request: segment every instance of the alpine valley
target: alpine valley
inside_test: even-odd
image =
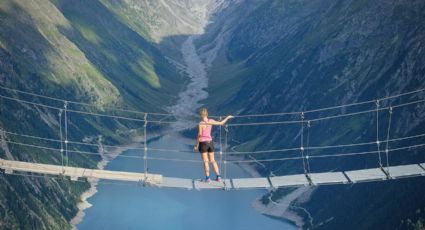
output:
[[[51,150],[12,143],[30,143],[59,149],[61,144],[15,134],[60,139],[64,113],[18,100],[77,110],[143,119],[144,113],[132,113],[127,110],[170,114],[180,123],[172,128],[193,138],[195,129],[187,129],[200,106],[205,105],[213,115],[227,115],[271,114],[298,111],[294,113],[260,117],[240,116],[230,121],[234,124],[290,121],[317,118],[374,109],[424,99],[425,91],[358,106],[301,114],[302,111],[373,100],[425,88],[425,1],[371,0],[1,0],[0,8],[0,158],[61,165],[61,154],[51,154]],[[425,177],[416,177],[380,182],[278,189],[268,191],[252,203],[256,210],[269,217],[283,221],[289,220],[304,229],[425,229]],[[229,151],[259,151],[269,149],[298,148],[302,140],[304,145],[323,146],[385,140],[390,122],[389,139],[421,134],[425,128],[425,107],[423,102],[393,109],[391,121],[387,110],[327,121],[313,122],[300,131],[300,123],[229,127]],[[0,229],[72,229],[71,221],[80,211],[81,194],[96,185],[91,181],[72,181],[68,178],[37,175],[26,176],[2,173],[0,177]],[[303,160],[269,161],[265,159],[300,157],[300,151],[243,155],[261,176],[269,176],[317,172],[344,171],[379,167],[377,154],[359,155],[340,157],[310,158],[307,169]],[[100,152],[99,141],[106,145],[130,145],[141,141],[136,138],[143,135],[142,124],[99,116],[84,116],[68,113],[68,139],[93,144],[75,147],[79,151]],[[403,150],[389,155],[388,163],[392,165],[424,163],[423,147]],[[88,168],[103,168],[109,159],[104,156],[74,153],[67,160],[69,165]],[[376,144],[365,146],[354,146],[335,149],[316,149],[306,153],[312,156],[377,150]],[[390,144],[390,148],[418,144],[423,138]],[[152,126],[150,131],[159,134],[168,128]],[[64,100],[53,100],[21,92],[28,92]],[[85,102],[81,104],[68,104],[64,101]],[[285,209],[281,204],[292,197]],[[154,120],[163,119],[152,115]]]

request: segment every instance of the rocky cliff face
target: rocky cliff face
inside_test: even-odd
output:
[[[425,87],[424,66],[425,61],[424,44],[424,3],[419,1],[268,1],[240,1],[217,16],[198,43],[199,52],[207,51],[209,42],[221,43],[221,50],[209,69],[209,102],[219,114],[231,113],[250,114],[298,111],[369,100]],[[370,185],[320,187],[314,191],[309,201],[299,201],[293,203],[305,209],[299,213],[306,216],[306,228],[356,229],[363,228],[395,228],[404,220],[414,216],[416,211],[424,207],[424,201],[416,192],[424,183],[423,178]],[[310,132],[310,146],[371,141],[376,140],[376,132],[369,127],[376,127],[376,116],[370,114],[353,118],[313,123]],[[233,139],[243,143],[237,150],[255,150],[300,147],[300,125],[281,126],[237,127],[231,129]],[[421,133],[424,127],[424,108],[422,103],[411,107],[399,109],[393,119],[391,136],[397,137]],[[312,172],[369,168],[378,166],[377,155],[367,157],[333,158],[310,161]],[[267,163],[258,169],[264,173],[278,175],[303,172],[302,162]],[[419,148],[390,156],[390,164],[421,162],[425,160]],[[251,118],[238,118],[234,123],[287,120],[300,120],[300,114],[285,117]],[[306,115],[307,120],[322,116],[368,109],[374,109],[375,104],[366,106]],[[311,155],[324,153],[333,154],[343,152],[370,151],[377,147],[357,148],[310,152]],[[424,98],[424,91],[400,99],[383,102],[382,106]],[[300,156],[298,152],[249,156],[259,159]],[[388,120],[388,112],[381,112],[380,117],[380,139],[384,139]],[[274,194],[277,199],[285,191],[279,191]],[[401,209],[397,202],[402,200],[404,204]],[[308,215],[314,219],[308,224]],[[346,227],[347,220],[354,224]],[[393,214],[388,221],[388,212]],[[402,193],[400,187],[406,188]]]

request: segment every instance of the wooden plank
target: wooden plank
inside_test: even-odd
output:
[[[180,188],[186,189],[190,190],[193,189],[193,180],[191,179],[178,178],[168,177],[163,177],[162,180],[161,184],[158,185],[161,187]]]
[[[3,168],[7,170],[20,171],[36,173],[45,174],[58,175],[62,172],[61,167],[59,167],[51,165],[34,163],[15,161],[4,160]]]
[[[198,180],[194,180],[194,188],[198,190],[205,189],[231,189],[231,181],[228,179],[219,182],[212,180],[210,182],[206,182],[199,179]]]
[[[413,165],[409,165],[393,166],[389,167],[389,173],[391,178],[401,178],[405,177],[418,176],[425,175],[425,171],[417,164],[411,164]]]
[[[57,175],[63,175],[71,177],[72,181],[82,177],[91,177],[101,179],[113,180],[132,181],[136,182],[143,181],[149,184],[154,185],[159,185],[162,181],[162,175],[156,174],[147,174],[146,179],[144,173],[123,172],[119,171],[99,170],[88,169],[75,167],[65,167],[54,165],[42,164],[17,161],[4,160],[0,160],[2,168],[9,172],[18,171],[28,172],[35,173]]]
[[[358,182],[363,182],[374,181],[385,180],[386,178],[386,176],[381,169],[382,168],[372,168],[370,169],[359,170],[347,171],[345,172],[346,174],[350,179],[353,183]]]
[[[304,174],[282,176],[267,178],[238,178],[225,180],[226,186],[221,182],[212,181],[209,183],[201,182],[200,180],[194,181],[190,179],[165,177],[159,174],[147,174],[146,179],[144,173],[127,172],[106,170],[90,169],[75,167],[65,167],[58,165],[54,165],[35,163],[17,161],[0,159],[0,168],[4,169],[6,173],[12,173],[18,171],[43,174],[62,175],[68,176],[75,180],[82,177],[103,179],[110,180],[117,180],[138,182],[142,181],[152,185],[156,185],[162,187],[168,187],[192,189],[195,188],[200,190],[207,189],[248,189],[269,188],[272,186],[276,188],[281,187],[295,187],[308,185],[309,181]],[[348,183],[347,177],[353,182],[363,182],[385,180],[386,176],[380,168],[370,168],[372,169],[356,170],[341,172],[314,173],[309,175],[313,184],[321,185],[322,184],[333,184]],[[399,178],[425,175],[425,163],[419,164],[393,166],[389,167],[390,176],[395,179]]]
[[[271,183],[274,188],[283,187],[292,187],[305,186],[309,185],[309,181],[308,180],[304,174],[297,174],[293,175],[281,176],[274,177],[270,177],[270,179]]]
[[[240,189],[259,188],[270,188],[271,186],[268,180],[269,179],[262,177],[264,178],[240,178],[232,179],[232,181],[234,189]]]
[[[323,173],[315,173],[309,174],[310,177],[313,184],[316,185],[336,184],[344,184],[349,182],[342,172],[327,172]]]

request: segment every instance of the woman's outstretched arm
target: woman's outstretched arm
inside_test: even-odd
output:
[[[230,115],[228,116],[224,119],[220,121],[211,120],[207,122],[209,123],[207,124],[214,125],[224,125],[229,119],[234,118],[232,115]]]

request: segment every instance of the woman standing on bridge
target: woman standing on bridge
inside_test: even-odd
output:
[[[223,125],[230,119],[234,117],[230,115],[221,121],[216,121],[212,119],[208,119],[208,112],[206,108],[201,108],[199,112],[201,120],[198,126],[198,134],[196,139],[196,143],[194,147],[194,151],[198,150],[201,153],[204,164],[204,170],[206,178],[205,179],[206,182],[210,182],[209,163],[210,161],[216,174],[216,181],[221,181],[219,169],[214,157],[214,149],[213,140],[211,135],[212,125]]]

